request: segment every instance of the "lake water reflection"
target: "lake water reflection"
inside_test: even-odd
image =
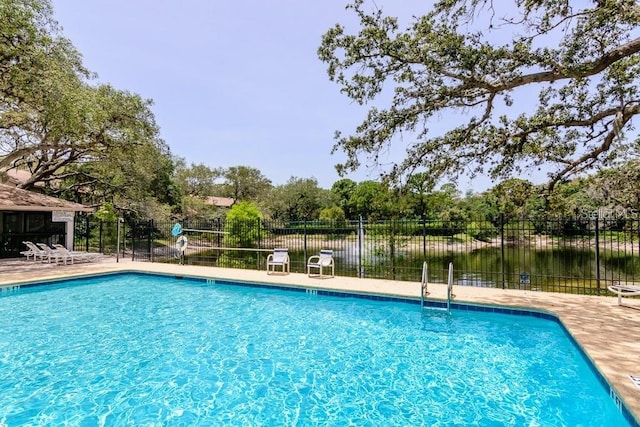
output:
[[[571,291],[566,288],[580,288],[586,293],[595,293],[597,289],[597,265],[594,251],[582,249],[568,248],[545,250],[522,247],[505,250],[489,247],[466,252],[427,253],[426,258],[429,268],[429,280],[435,282],[445,282],[449,263],[454,263],[454,279],[456,285],[490,287],[508,288],[559,291]],[[415,281],[420,281],[423,260],[422,252],[396,251],[393,261],[387,252],[371,250],[362,253],[345,250],[335,250],[337,275],[353,276],[358,277],[361,271],[361,277]],[[600,267],[601,289],[606,289],[606,282],[622,280],[640,275],[639,256],[632,257],[622,256],[614,257],[610,255],[600,258]],[[304,251],[292,251],[291,255],[293,264],[304,264]]]

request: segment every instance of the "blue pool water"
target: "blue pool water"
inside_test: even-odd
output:
[[[2,293],[0,308],[0,425],[11,427],[25,425],[238,426],[283,425],[449,426],[454,425],[501,426],[621,426],[630,425],[558,322],[527,316],[456,310],[449,315],[410,304],[316,295],[263,288],[213,284],[159,276],[126,274],[93,278]]]

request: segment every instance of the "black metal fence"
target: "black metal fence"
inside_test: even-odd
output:
[[[182,223],[182,234],[189,240],[184,254],[176,245],[177,237],[171,233],[175,223],[148,222],[135,224],[109,224],[91,220],[79,221],[76,233],[76,245],[86,250],[96,249],[107,253],[116,251],[118,227],[120,231],[120,255],[139,260],[223,267],[265,270],[266,257],[275,248],[288,248],[291,259],[291,272],[305,272],[307,258],[323,249],[333,249],[336,263],[336,275],[420,282],[424,260],[428,263],[430,282],[445,282],[449,262],[454,264],[455,285],[521,289],[582,294],[606,294],[607,284],[640,282],[640,221],[638,217],[617,217],[603,218],[601,214],[572,218],[507,219],[502,215],[494,221],[385,221],[370,223],[363,221],[282,223],[269,221],[237,222],[233,223],[220,220]]]

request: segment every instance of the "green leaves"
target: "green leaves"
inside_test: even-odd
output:
[[[396,18],[386,16],[376,7],[372,13],[362,0],[349,5],[360,20],[360,31],[349,35],[339,24],[326,33],[318,52],[321,60],[327,64],[329,78],[337,82],[346,96],[361,104],[374,104],[361,124],[347,135],[337,133],[334,149],[344,151],[348,158],[336,167],[341,174],[357,169],[362,163],[383,168],[380,156],[399,144],[407,150],[404,159],[384,169],[388,178],[400,181],[413,171],[425,171],[436,180],[486,172],[496,179],[506,178],[528,167],[544,167],[551,170],[550,187],[567,177],[610,162],[630,143],[623,136],[632,129],[632,120],[639,113],[638,82],[640,39],[634,29],[640,24],[640,6],[630,0],[614,0],[586,4],[572,1],[539,0],[496,3],[477,0],[444,0],[436,3],[430,13],[418,18],[405,30],[399,30]],[[401,134],[411,144],[404,144],[397,136]]]
[[[259,234],[260,226],[262,215],[256,206],[250,202],[243,201],[234,204],[227,214],[225,224],[225,244],[232,245],[243,248],[255,247],[254,243]]]
[[[245,166],[236,166],[227,168],[223,173],[226,182],[222,185],[223,195],[233,198],[235,201],[242,200],[250,200],[255,201],[259,199],[261,195],[271,188],[271,181],[268,179],[257,169]]]
[[[172,185],[173,164],[166,145],[160,140],[150,101],[130,92],[92,82],[92,76],[82,63],[82,57],[70,41],[61,35],[48,0],[0,0],[0,81],[0,170],[16,168],[28,169],[32,177],[21,187],[28,188],[43,182],[50,193],[97,206],[106,202],[133,215],[145,216],[154,203],[173,202],[178,196],[176,187]]]

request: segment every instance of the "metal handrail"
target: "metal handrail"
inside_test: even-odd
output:
[[[450,312],[451,299],[454,295],[452,294],[453,282],[453,263],[449,263],[448,275],[447,290],[447,311]]]
[[[428,295],[427,287],[428,287],[427,263],[425,260],[423,264],[421,283],[421,308],[424,307],[424,299],[426,295]]]
[[[421,308],[424,308],[424,304],[425,298],[428,294],[428,272],[427,261],[423,262],[421,285]],[[453,287],[453,263],[449,263],[448,275],[447,286],[447,312],[450,313],[451,299],[456,296],[452,293]]]

